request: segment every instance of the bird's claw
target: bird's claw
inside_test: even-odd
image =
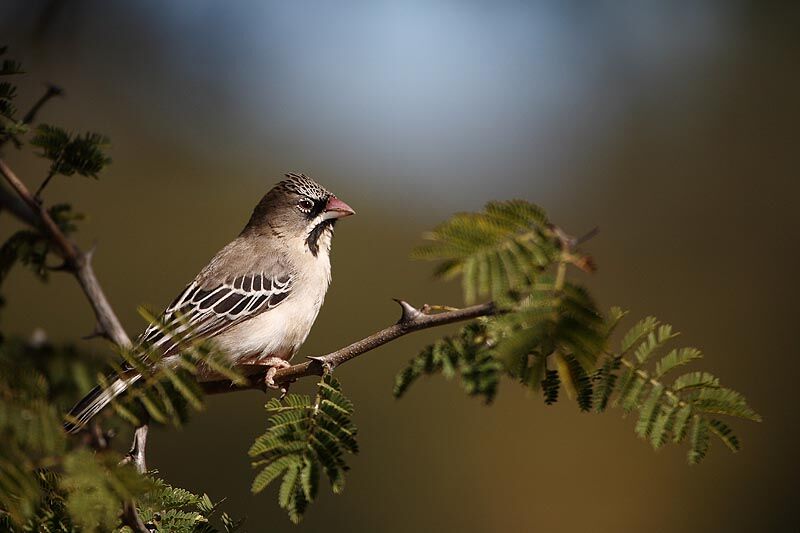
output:
[[[268,368],[265,375],[264,382],[267,387],[273,389],[277,389],[281,391],[283,398],[288,390],[288,388],[275,383],[274,378],[280,368],[281,369],[290,367],[292,365],[288,361],[275,357],[270,357],[262,361],[262,364],[268,366]]]

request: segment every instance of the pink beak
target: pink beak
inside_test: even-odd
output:
[[[346,203],[334,196],[331,196],[328,201],[325,210],[328,215],[328,218],[341,218],[355,214],[355,211]]]

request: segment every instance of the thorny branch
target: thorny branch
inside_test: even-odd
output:
[[[401,317],[396,323],[345,347],[322,356],[310,357],[308,361],[278,370],[274,377],[275,383],[288,383],[302,377],[313,375],[321,375],[326,368],[331,369],[400,337],[413,332],[434,327],[496,314],[498,311],[494,303],[489,302],[465,308],[433,313],[433,307],[425,305],[418,309],[403,300],[396,300],[402,309]],[[249,377],[248,383],[244,385],[237,385],[227,380],[211,381],[200,384],[206,394],[218,394],[247,389],[264,389],[264,369],[250,368],[254,372]]]

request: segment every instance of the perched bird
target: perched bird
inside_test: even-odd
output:
[[[183,346],[200,339],[208,339],[227,355],[234,365],[263,365],[268,367],[266,383],[274,387],[273,378],[278,368],[287,366],[305,340],[318,314],[331,280],[330,253],[333,230],[337,219],[354,214],[353,209],[326,189],[304,174],[287,174],[285,179],[272,188],[256,206],[249,221],[238,237],[218,252],[163,313],[160,322],[168,327],[153,324],[139,337],[137,344],[157,348],[163,355],[160,365],[174,363]],[[66,427],[69,432],[77,432],[110,402],[142,376],[131,370],[116,379],[106,388],[96,387],[71,410]],[[172,336],[186,332],[179,342]]]

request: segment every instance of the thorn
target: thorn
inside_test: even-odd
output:
[[[592,257],[590,256],[582,256],[573,261],[574,266],[587,273],[593,273],[597,271],[597,266]]]
[[[97,338],[104,338],[108,339],[108,336],[105,331],[100,324],[97,324],[92,332],[82,337],[81,336],[82,340],[91,340]]]
[[[404,300],[398,299],[392,299],[396,302],[401,306],[402,312],[400,319],[399,318],[398,323],[406,323],[414,321],[420,317],[424,314]]]
[[[51,267],[47,267],[49,271],[60,272],[71,272],[73,269],[69,261],[65,260],[59,265]]]
[[[90,264],[93,260],[93,258],[97,248],[97,241],[95,241],[88,250],[83,253],[83,260],[84,264]]]
[[[324,373],[328,374],[332,374],[336,366],[328,360],[325,356],[306,356],[306,358],[312,361],[316,362],[322,366]]]
[[[575,240],[575,244],[578,245],[586,242],[596,236],[599,232],[599,228],[600,227],[596,226],[582,236]]]

